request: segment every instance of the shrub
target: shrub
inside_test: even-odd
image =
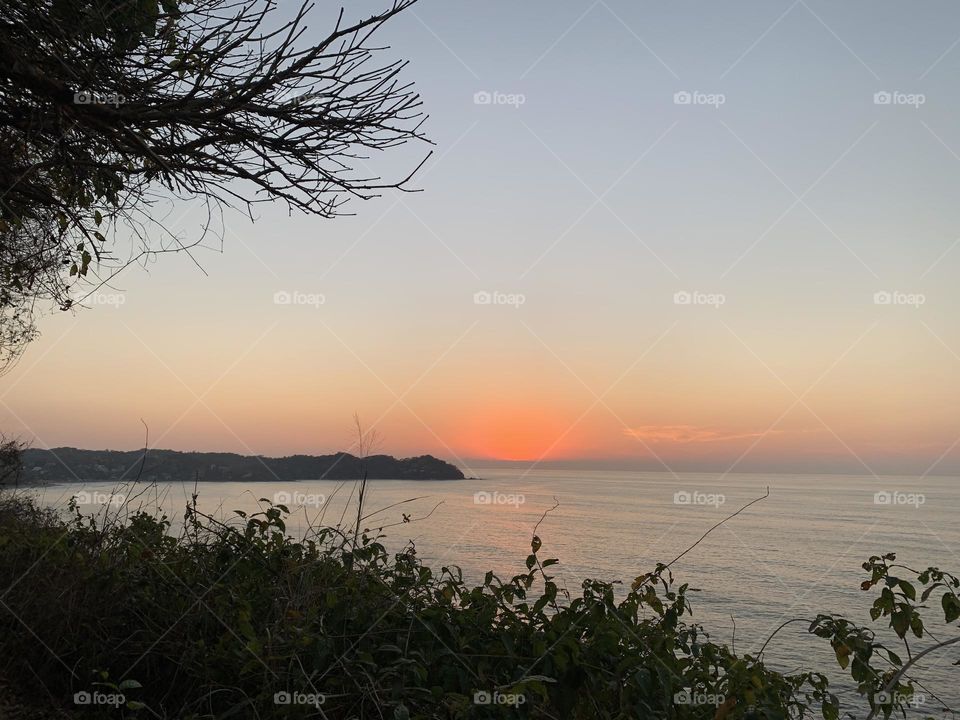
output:
[[[667,564],[635,579],[625,598],[617,600],[613,584],[587,579],[576,596],[557,585],[539,537],[533,536],[525,571],[505,580],[488,571],[481,585],[468,585],[455,565],[434,572],[419,560],[413,544],[392,555],[377,536],[317,527],[301,542],[286,535],[286,507],[265,502],[265,510],[227,524],[188,507],[182,532],[173,538],[168,518],[137,512],[125,520],[58,515],[16,495],[0,500],[0,626],[6,678],[69,703],[75,692],[122,696],[121,707],[79,706],[88,716],[186,718],[238,717],[423,718],[839,718],[842,710],[823,673],[781,674],[766,666],[761,653],[737,655],[690,619],[689,585],[677,584]],[[911,664],[877,641],[872,632],[841,618],[823,615],[808,621],[811,634],[831,642],[840,666],[848,669],[865,701],[863,711],[887,716],[901,709],[915,691],[905,672]],[[937,592],[948,624],[958,620],[957,578],[933,568],[918,572],[897,565],[893,554],[870,558],[863,590],[881,590],[871,612],[875,621],[885,617],[900,637],[924,637],[923,602]]]

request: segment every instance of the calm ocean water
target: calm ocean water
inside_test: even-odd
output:
[[[476,468],[482,480],[442,481],[373,481],[368,485],[367,513],[387,508],[367,520],[366,526],[394,525],[384,529],[389,547],[414,542],[422,559],[431,566],[458,564],[469,579],[479,580],[488,569],[508,577],[523,571],[532,529],[544,512],[551,509],[540,526],[544,557],[559,557],[556,575],[575,595],[584,577],[629,582],[661,561],[670,562],[718,521],[770,488],[770,496],[720,527],[672,567],[676,579],[700,590],[691,597],[695,616],[718,642],[734,642],[738,652],[756,652],[770,633],[786,619],[836,612],[867,625],[873,596],[858,589],[865,575],[860,565],[869,555],[897,551],[898,560],[914,568],[935,565],[960,573],[960,481],[956,478],[929,478],[745,474],[729,475],[539,470]],[[203,511],[226,516],[233,510],[255,511],[261,496],[287,502],[293,514],[287,529],[296,536],[311,523],[338,524],[348,502],[345,522],[355,515],[354,483],[306,480],[296,483],[200,483],[198,504]],[[806,634],[802,623],[783,630],[765,651],[767,662],[781,670],[814,669],[840,679],[829,644]],[[935,693],[953,709],[960,709],[956,653],[936,653],[912,675],[927,687],[922,714],[939,715]],[[162,484],[137,500],[161,506],[178,523],[194,484]],[[92,502],[103,502],[114,488],[110,483],[56,485],[36,491],[47,505],[64,506],[71,495],[84,490]],[[403,525],[402,512],[413,521]],[[878,636],[888,639],[878,623]]]

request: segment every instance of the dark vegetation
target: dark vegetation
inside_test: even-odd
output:
[[[151,449],[143,464],[143,451],[99,451],[70,448],[57,448],[52,450],[30,449],[23,450],[21,479],[25,483],[38,483],[82,481],[123,481],[138,476],[144,481],[291,481],[323,478],[332,480],[355,479],[365,473],[369,479],[423,479],[436,480],[463,479],[463,474],[456,466],[429,455],[400,459],[385,455],[369,455],[362,458],[348,453],[339,453],[322,456],[297,455],[279,458],[222,453],[183,452]]]
[[[346,199],[369,199],[388,189],[406,190],[410,175],[384,179],[368,166],[370,158],[412,140],[423,140],[420,97],[400,75],[405,62],[384,57],[384,46],[372,38],[385,23],[412,4],[412,0],[395,0],[370,17],[351,20],[322,3],[245,0],[0,0],[0,369],[12,363],[35,334],[35,313],[45,307],[74,308],[131,263],[152,261],[160,254],[197,250],[210,230],[219,239],[223,207],[235,207],[252,218],[256,203],[280,202],[293,210],[327,218],[340,214]],[[204,202],[208,217],[203,229],[192,236],[163,223],[177,201]],[[420,154],[410,162],[411,172],[425,159]],[[319,17],[328,30],[318,32],[314,22]]]
[[[419,561],[414,546],[390,554],[374,529],[316,527],[301,542],[286,535],[286,508],[263,501],[262,512],[222,521],[186,506],[183,529],[173,538],[167,518],[124,509],[94,518],[43,511],[22,496],[6,495],[0,503],[0,674],[30,696],[70,707],[75,692],[123,693],[121,708],[80,707],[81,717],[242,718],[302,717],[347,718],[716,718],[887,717],[908,703],[916,689],[909,672],[914,660],[960,640],[955,628],[960,611],[957,578],[933,568],[917,571],[899,565],[891,553],[865,561],[862,589],[874,596],[870,617],[904,639],[902,655],[878,641],[871,629],[831,615],[802,619],[814,642],[828,642],[862,696],[856,707],[841,707],[825,676],[815,671],[781,675],[766,665],[763,651],[740,654],[713,639],[691,619],[690,588],[675,581],[668,562],[635,579],[626,596],[611,583],[587,579],[576,593],[559,587],[535,527],[525,568],[511,579],[488,574],[479,586],[466,583],[455,565],[432,570]],[[933,640],[927,623],[942,621]]]

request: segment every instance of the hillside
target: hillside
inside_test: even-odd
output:
[[[149,450],[141,477],[145,481],[185,481],[194,480],[222,482],[233,481],[287,481],[325,478],[337,480],[359,478],[362,471],[360,458],[346,453],[319,456],[299,455],[278,458],[207,452],[182,452],[170,450]],[[23,483],[34,484],[79,481],[109,481],[130,480],[138,474],[144,451],[84,450],[66,447],[49,450],[29,449],[23,452]],[[385,455],[374,455],[364,461],[369,479],[411,479],[434,480],[463,479],[463,474],[456,466],[429,455],[400,459]]]

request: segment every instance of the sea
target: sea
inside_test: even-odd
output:
[[[623,595],[634,578],[679,557],[671,567],[676,582],[691,585],[692,620],[701,623],[714,641],[731,645],[739,653],[757,653],[768,637],[786,620],[833,613],[871,627],[904,658],[903,646],[882,621],[872,622],[868,612],[876,592],[862,592],[863,562],[872,555],[896,552],[898,561],[915,569],[935,565],[960,575],[960,479],[953,477],[881,477],[826,475],[672,473],[471,467],[479,478],[447,481],[369,480],[364,499],[364,527],[378,530],[391,550],[413,543],[420,558],[433,569],[458,565],[467,580],[480,582],[489,569],[504,579],[523,572],[534,528],[542,541],[541,557],[561,560],[553,569],[557,581],[575,596],[586,577],[619,583]],[[355,525],[358,482],[307,479],[296,482],[163,483],[155,486],[116,486],[111,483],[71,483],[30,489],[45,505],[63,508],[75,494],[85,514],[119,507],[119,502],[160,509],[172,519],[175,531],[194,492],[199,510],[229,521],[239,509],[249,514],[266,505],[262,499],[288,505],[287,533],[301,537],[319,525]],[[814,670],[828,674],[846,705],[866,707],[840,669],[828,642],[807,633],[807,623],[797,622],[782,628],[763,653],[768,666],[786,672]],[[929,655],[910,675],[920,683],[909,717],[960,717],[943,709],[960,710],[960,654],[955,647]],[[958,630],[938,624],[939,595],[933,596],[928,625],[941,640]],[[910,642],[914,654],[933,642],[927,638]],[[735,517],[723,520],[757,499]]]

